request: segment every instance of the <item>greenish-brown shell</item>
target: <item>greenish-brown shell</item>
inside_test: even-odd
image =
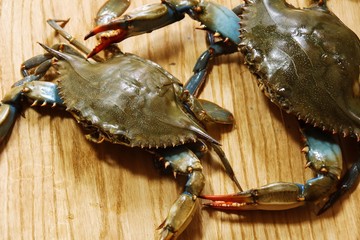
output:
[[[150,147],[163,147],[176,145],[195,140],[199,137],[207,140],[212,139],[197,122],[185,109],[179,97],[183,90],[179,81],[155,63],[130,54],[121,54],[103,63],[91,63],[83,59],[70,54],[62,53],[57,65],[59,75],[59,84],[60,94],[68,110],[75,116],[77,120],[88,128],[94,129],[102,137],[114,143],[119,143],[131,146]]]
[[[240,47],[245,56],[245,61],[249,66],[250,70],[258,77],[260,86],[271,100],[289,113],[295,114],[298,118],[334,132],[341,132],[345,135],[353,135],[360,139],[360,81],[359,77],[360,55],[360,39],[334,15],[324,7],[315,7],[307,9],[297,9],[282,0],[248,0],[245,5],[241,14]]]

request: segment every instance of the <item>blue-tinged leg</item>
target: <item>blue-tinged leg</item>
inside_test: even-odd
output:
[[[22,101],[26,99],[32,102],[31,106],[49,106],[53,107],[58,106],[63,106],[63,101],[59,95],[58,88],[57,84],[51,82],[37,81],[28,82],[23,84],[23,85],[12,88],[11,92],[3,98],[2,103],[9,104],[17,104],[19,100]]]
[[[340,147],[332,134],[323,132],[319,129],[313,128],[307,128],[302,131],[305,141],[305,146],[303,149],[306,155],[307,161],[306,166],[313,170],[315,177],[309,180],[304,184],[281,182],[274,183],[258,188],[253,189],[235,194],[214,196],[203,196],[203,198],[214,201],[205,205],[216,208],[234,210],[278,210],[289,209],[301,206],[308,202],[314,203],[318,205],[323,203],[323,199],[329,197],[337,188],[341,174],[342,168],[342,155]]]
[[[209,20],[205,21],[201,21],[203,25],[199,29],[208,30],[208,41],[210,45],[208,49],[200,55],[193,69],[193,76],[189,79],[185,85],[185,88],[189,90],[189,92],[198,97],[199,92],[203,85],[206,79],[211,66],[210,62],[213,58],[221,55],[230,54],[238,51],[238,45],[240,40],[238,36],[233,35],[231,40],[229,39],[230,31],[232,35],[233,34],[239,35],[239,31],[236,27],[235,21],[238,21],[233,14],[228,13],[229,10],[226,10],[224,15],[218,14],[212,14],[219,17],[220,21],[215,23],[210,21],[215,21],[218,19]],[[221,21],[227,22],[231,22],[232,24],[226,28],[226,31],[220,32],[210,26],[218,26],[217,28],[223,27]],[[239,16],[242,10],[242,5],[240,5],[233,9],[232,8],[233,13],[237,16]],[[215,37],[220,37],[223,39],[219,41],[215,41]],[[224,7],[219,9],[225,9]],[[210,28],[207,26],[209,24]]]
[[[12,128],[19,111],[20,110],[16,107],[12,105],[8,104],[0,103],[0,144],[4,140]]]
[[[358,182],[360,175],[360,158],[348,169],[338,185],[338,187],[337,191],[330,195],[329,199],[327,201],[318,212],[317,214],[319,215],[326,211],[328,209],[336,202],[346,193],[353,188],[356,183]],[[360,146],[358,146],[358,156],[360,152]]]
[[[20,69],[21,73],[24,77],[23,79],[15,83],[12,87],[21,85],[26,82],[36,81],[41,79],[52,65],[53,55],[49,53],[43,53],[45,54],[40,54],[29,59],[23,62]],[[80,53],[70,46],[65,44],[55,44],[50,48],[60,51],[68,53],[79,57],[84,58]],[[47,22],[54,21],[53,25],[54,24],[60,27],[54,20],[49,20]],[[62,32],[66,33],[65,31]]]
[[[28,100],[32,102],[32,106],[38,105],[43,106],[49,105],[53,107],[58,106],[63,106],[63,103],[58,93],[57,85],[53,83],[49,82],[35,81],[24,81],[20,80],[16,86],[12,88],[10,92],[6,94],[0,103],[0,142],[5,138],[12,128],[14,122],[21,108],[21,104],[24,100]]]
[[[46,54],[41,54],[33,57],[29,59],[22,63],[20,70],[21,70],[21,73],[23,76],[25,78],[20,81],[26,82],[34,78],[37,78],[36,80],[40,79],[42,77],[38,74],[40,73],[30,73],[29,70],[33,69],[45,62],[48,62],[52,57],[53,56],[48,53],[44,53]]]
[[[185,185],[184,190],[172,206],[167,217],[159,227],[161,230],[161,235],[160,239],[175,239],[186,227],[190,222],[196,209],[196,201],[204,186],[205,182],[201,163],[199,159],[207,152],[207,145],[200,140],[194,143],[190,143],[172,148],[158,149],[153,152],[158,156],[159,161],[163,164],[166,169],[170,169],[173,173],[175,177],[179,175],[187,175],[187,181]],[[218,145],[212,144],[212,146],[220,158],[224,158],[227,160],[225,155]],[[238,184],[235,177],[233,176],[233,180]],[[241,189],[240,185],[237,186]],[[229,167],[232,171],[231,166]]]
[[[197,96],[206,79],[209,70],[211,66],[210,61],[215,57],[220,55],[233,53],[238,51],[237,46],[230,42],[225,42],[221,41],[217,42],[211,44],[207,50],[201,54],[196,63],[193,69],[193,75],[187,82],[184,87],[193,95]]]
[[[325,132],[317,128],[309,127],[302,130],[302,132],[305,138],[306,144],[302,151],[304,152],[307,159],[306,167],[308,167],[313,170],[316,175],[314,179],[309,180],[305,186],[305,199],[311,201],[321,200],[325,197],[327,197],[336,190],[337,185],[341,176],[343,163],[342,152],[338,142],[333,134]]]
[[[202,166],[196,154],[184,145],[176,147],[159,150],[155,151],[159,156],[160,161],[164,163],[165,168],[171,169],[175,177],[178,175],[187,175],[187,181],[185,185],[184,190],[178,198],[173,204],[165,220],[159,227],[161,230],[160,239],[174,239],[185,229],[192,219],[196,209],[197,197],[201,192],[205,183],[204,176],[202,172]]]

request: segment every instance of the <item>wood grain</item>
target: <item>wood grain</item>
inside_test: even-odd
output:
[[[182,189],[184,182],[181,178],[175,183],[173,177],[165,175],[155,168],[151,156],[138,150],[110,144],[92,144],[85,139],[81,130],[69,115],[42,109],[28,109],[24,114],[26,118],[19,118],[7,143],[0,146],[0,239],[153,239],[155,230],[165,217],[170,206]],[[221,142],[243,187],[247,189],[275,181],[288,181],[303,182],[311,176],[309,170],[304,171],[304,162],[296,122],[292,117],[282,113],[263,96],[246,68],[242,66],[239,53],[218,58],[201,97],[218,103],[235,113],[236,123],[234,127],[215,127],[209,129],[210,133]],[[218,212],[199,208],[193,221],[179,239],[341,239],[360,239],[360,211],[358,205],[360,193],[358,189],[347,195],[326,213],[318,217],[308,207],[282,212]],[[50,45],[62,41],[44,21],[49,18],[71,19],[66,29],[80,39],[91,29],[92,20],[103,1],[64,0],[60,1],[38,0],[0,0],[0,90],[2,97],[13,83],[21,78],[19,68],[22,61],[43,52],[37,41]],[[135,53],[158,63],[184,81],[190,76],[195,59],[206,47],[203,31],[193,29],[197,24],[187,17],[184,21],[143,36],[130,39],[121,44],[122,51]],[[224,173],[215,154],[210,153],[203,161],[206,184],[203,193],[230,193],[236,191],[235,186]],[[360,37],[360,0],[331,0],[328,6]],[[228,7],[235,7],[240,2],[233,0],[221,0]],[[145,0],[133,2],[131,9],[150,2]],[[305,6],[304,1],[291,1],[296,6]],[[348,164],[355,159],[350,149]],[[91,39],[86,44],[91,47],[96,43]]]

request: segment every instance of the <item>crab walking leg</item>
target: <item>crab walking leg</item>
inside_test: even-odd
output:
[[[327,201],[318,212],[317,214],[319,215],[326,211],[328,209],[339,199],[346,193],[351,189],[352,189],[357,182],[360,177],[360,158],[354,163],[353,163],[351,167],[347,170],[345,174],[340,181],[339,185],[338,183],[338,188],[336,192],[332,193]],[[358,154],[360,151],[360,147],[358,144]]]
[[[32,107],[38,104],[41,104],[41,106],[50,105],[53,107],[57,106],[62,106],[63,103],[58,94],[57,85],[50,82],[46,82],[34,81],[32,82],[26,82],[20,86],[13,87],[10,92],[6,94],[2,101],[0,103],[0,142],[2,142],[10,131],[20,110],[19,111],[20,102],[25,98],[33,101]]]
[[[210,45],[207,50],[202,53],[195,64],[193,71],[193,76],[186,82],[185,86],[193,95],[197,96],[199,90],[204,83],[207,77],[209,71],[211,67],[211,60],[215,57],[222,55],[234,53],[238,51],[238,46],[240,42],[240,38],[230,40],[227,35],[223,35],[218,32],[213,30],[220,28],[219,22],[216,22],[215,19],[210,19],[198,28],[208,31],[208,41]],[[231,10],[238,16],[241,12],[242,4]],[[231,24],[232,30],[234,32],[238,31],[235,24]],[[222,39],[219,41],[215,41],[216,36]],[[213,15],[218,15],[217,13]]]
[[[51,82],[37,81],[33,81],[31,82],[27,82],[20,86],[12,88],[10,92],[6,94],[1,103],[4,104],[15,106],[24,98],[33,101],[32,106],[40,104],[41,106],[50,105],[54,107],[57,105],[63,106],[63,102],[59,95],[57,84]]]
[[[185,88],[188,89],[191,94],[198,96],[200,89],[204,83],[207,77],[209,70],[211,66],[210,61],[215,57],[225,54],[230,54],[238,51],[238,47],[234,44],[224,43],[226,42],[216,42],[212,43],[206,51],[201,54],[194,66],[193,71],[193,75],[185,84]]]
[[[41,54],[33,57],[25,61],[21,64],[21,68],[20,68],[22,76],[24,77],[31,76],[38,76],[41,74],[41,70],[40,72],[38,71],[32,74],[33,73],[29,73],[29,70],[39,66],[41,64],[51,59],[53,57],[49,54],[47,53],[45,54]],[[40,77],[37,78],[41,78],[41,75]]]
[[[179,146],[174,148],[159,150],[158,153],[162,156],[161,158],[165,163],[165,167],[171,167],[175,177],[178,174],[187,175],[188,179],[185,185],[184,191],[174,203],[169,211],[167,218],[164,221],[159,227],[161,230],[160,239],[174,239],[185,229],[192,219],[196,208],[196,201],[197,197],[201,192],[205,183],[204,176],[202,172],[202,166],[197,156],[189,149],[185,146]]]
[[[21,80],[17,82],[12,87],[22,85],[22,83],[40,80],[41,77],[45,75],[45,74],[53,64],[53,55],[49,53],[43,53],[45,54],[40,54],[29,59],[23,62],[20,69],[24,79]],[[80,53],[70,46],[65,44],[56,44],[51,47],[51,48],[59,51],[68,53],[82,58],[85,59],[83,55],[80,54]],[[31,73],[28,71],[36,69],[35,70],[35,71]]]
[[[307,202],[313,202],[315,203],[323,201],[330,194],[335,191],[341,175],[342,167],[342,155],[341,150],[338,144],[330,133],[326,134],[320,130],[313,128],[309,128],[302,131],[306,140],[306,144],[303,150],[306,154],[307,161],[306,166],[312,169],[315,173],[316,177],[307,181],[304,185],[302,184],[282,182],[274,183],[258,188],[253,189],[235,194],[214,196],[200,196],[203,198],[214,201],[204,205],[220,209],[243,210],[281,210],[299,207],[303,205]]]

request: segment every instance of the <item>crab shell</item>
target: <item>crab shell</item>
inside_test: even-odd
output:
[[[121,54],[103,63],[91,63],[82,58],[70,54],[57,52],[59,60],[56,64],[59,75],[59,93],[67,107],[67,111],[73,114],[76,119],[89,130],[92,130],[91,139],[104,139],[113,143],[142,147],[163,147],[179,145],[201,138],[211,142],[215,141],[209,136],[198,122],[185,108],[179,97],[183,91],[182,85],[177,79],[154,63],[131,54]]]
[[[360,139],[360,81],[359,76],[360,54],[360,39],[334,15],[326,7],[316,6],[306,9],[298,9],[281,0],[248,0],[242,9],[240,37],[241,38],[240,49],[245,57],[245,62],[253,73],[258,77],[259,86],[272,101],[287,112],[294,114],[300,119],[326,130],[354,136]]]

